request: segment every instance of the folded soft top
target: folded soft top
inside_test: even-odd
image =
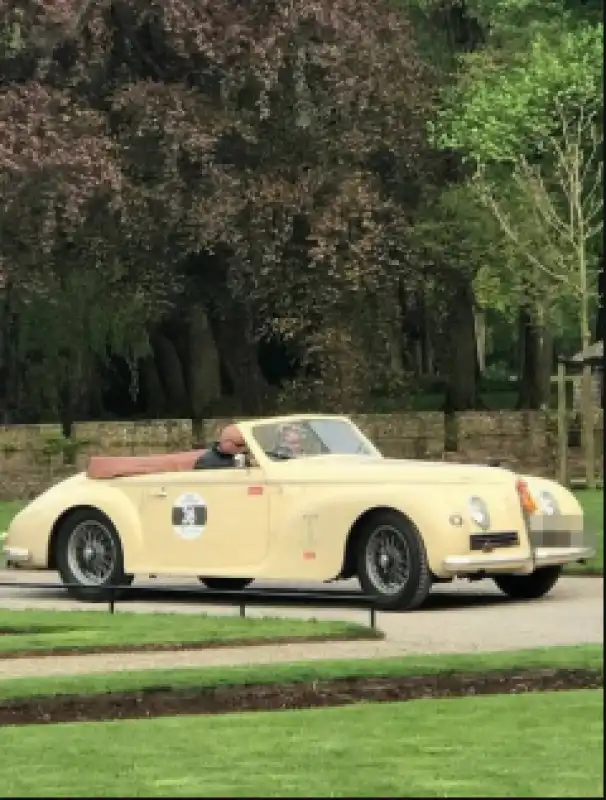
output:
[[[192,471],[198,458],[207,451],[204,450],[197,450],[173,453],[155,454],[143,456],[92,456],[89,460],[86,473],[88,477],[94,479],[104,479],[171,472]]]

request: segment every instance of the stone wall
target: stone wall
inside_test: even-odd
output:
[[[494,459],[525,473],[556,478],[557,462],[556,418],[552,412],[464,412],[448,419],[439,412],[357,416],[353,418],[386,456],[479,463]],[[59,425],[19,425],[0,427],[0,499],[28,498],[67,476],[84,469],[90,454],[128,455],[185,450],[212,440],[224,420],[206,422],[201,436],[194,437],[192,422],[188,420],[80,423],[75,425],[71,440],[63,439]],[[596,419],[597,463],[602,476],[602,448],[603,412],[598,412]]]

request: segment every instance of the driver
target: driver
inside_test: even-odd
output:
[[[214,442],[210,448],[201,456],[197,459],[194,465],[194,469],[210,469],[236,467],[236,455],[244,452],[246,445],[244,438],[238,428],[235,424],[230,424],[222,430],[218,441]]]

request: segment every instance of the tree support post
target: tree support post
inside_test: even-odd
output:
[[[557,393],[558,397],[557,410],[557,430],[558,452],[558,479],[561,484],[567,486],[568,482],[568,420],[566,390],[566,369],[564,359],[558,359],[557,382]]]

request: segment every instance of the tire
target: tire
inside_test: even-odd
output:
[[[387,610],[411,610],[420,606],[428,597],[432,584],[432,579],[425,547],[419,532],[407,519],[397,512],[383,511],[375,514],[365,521],[358,537],[356,552],[357,574],[364,593],[376,596],[378,607]],[[388,567],[377,562],[383,555],[402,564],[406,575],[399,576],[399,581],[395,579],[390,587],[381,574]],[[381,538],[384,542],[383,552],[379,553]]]
[[[493,580],[498,588],[512,599],[523,600],[539,599],[551,591],[561,576],[563,567],[560,565],[537,568],[533,573],[526,575],[514,575],[510,574],[493,576]]]
[[[60,527],[56,544],[56,562],[63,584],[76,584],[76,586],[67,586],[68,595],[80,600],[90,602],[108,602],[112,599],[118,599],[124,592],[108,589],[112,585],[130,586],[134,576],[125,574],[121,541],[115,528],[109,519],[102,513],[93,509],[80,509],[69,515]],[[108,562],[102,570],[98,562],[94,562],[94,555],[88,558],[82,551],[88,546],[95,546],[99,548],[97,557],[104,549]],[[86,536],[86,526],[88,527],[89,541],[85,545],[83,540]],[[96,579],[92,576],[95,566],[100,573]],[[93,537],[93,545],[89,544],[91,533]]]
[[[200,577],[199,579],[208,589],[213,590],[239,591],[244,589],[252,583],[254,579],[242,578]]]

